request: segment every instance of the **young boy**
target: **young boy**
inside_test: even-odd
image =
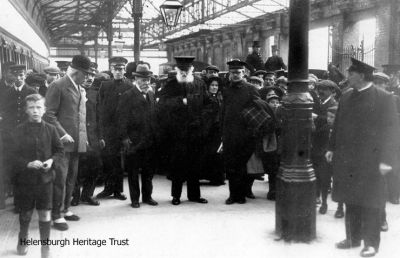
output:
[[[337,106],[333,106],[327,109],[327,123],[330,129],[330,133],[331,133],[334,122],[336,116]],[[338,205],[337,209],[334,216],[336,217],[334,218],[342,218],[344,217],[343,204],[344,203],[339,202]],[[331,166],[329,163],[328,168],[330,170],[331,170]],[[325,201],[326,203],[326,200]]]
[[[25,99],[25,109],[29,120],[18,126],[13,136],[15,149],[13,154],[15,161],[15,178],[17,182],[19,203],[21,211],[19,215],[20,226],[20,230],[18,238],[17,251],[19,255],[25,255],[29,249],[25,242],[28,238],[29,224],[33,213],[33,209],[36,207],[39,217],[39,225],[42,257],[49,257],[49,247],[46,243],[50,235],[50,216],[52,205],[52,198],[53,180],[54,176],[53,167],[58,164],[60,158],[64,155],[62,143],[55,127],[42,120],[45,111],[44,98],[39,94],[30,94]]]

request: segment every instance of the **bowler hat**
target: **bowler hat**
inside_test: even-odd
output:
[[[85,56],[81,55],[75,55],[72,60],[72,62],[70,66],[73,68],[81,71],[88,74],[95,74],[91,68],[91,62],[89,58]]]
[[[195,58],[194,56],[177,56],[173,58],[176,60],[176,66],[181,70],[187,71],[192,65]]]
[[[133,79],[135,77],[131,74],[134,73],[136,70],[137,65],[136,62],[131,62],[127,63],[127,64],[125,68],[126,72],[125,72],[124,76],[129,79]]]
[[[139,64],[138,66],[137,64],[136,72],[132,72],[132,75],[136,77],[145,78],[149,78],[151,77],[153,73],[149,70],[148,66],[144,64]]]

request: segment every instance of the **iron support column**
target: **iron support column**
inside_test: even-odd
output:
[[[312,240],[316,237],[316,179],[310,158],[313,99],[308,91],[308,38],[310,5],[309,0],[291,0],[289,10],[290,19],[289,28],[289,56],[288,95],[283,98],[283,128],[281,136],[282,144],[281,164],[277,180],[276,207],[276,233],[285,241],[308,242]]]
[[[134,0],[133,5],[132,17],[134,21],[134,61],[137,62],[140,60],[140,23],[142,16],[142,0]]]

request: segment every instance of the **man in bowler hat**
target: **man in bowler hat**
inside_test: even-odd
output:
[[[85,91],[81,86],[84,82],[89,74],[93,74],[92,70],[90,67],[91,62],[88,57],[81,55],[77,55],[73,57],[71,64],[68,68],[64,77],[51,83],[46,94],[46,112],[44,117],[46,121],[54,125],[57,129],[64,147],[65,154],[56,168],[56,175],[53,190],[53,201],[52,218],[54,227],[59,230],[63,231],[68,229],[68,225],[65,221],[77,221],[81,218],[75,214],[69,209],[74,188],[78,172],[79,154],[86,152],[87,144],[86,119],[86,95]],[[64,205],[63,216],[60,208]]]
[[[352,64],[349,68],[348,82],[352,90],[348,91],[341,97],[326,156],[328,162],[332,162],[333,170],[333,180],[332,199],[337,202],[344,202],[346,206],[345,221],[346,239],[336,244],[338,249],[346,249],[361,246],[361,240],[364,240],[364,247],[359,254],[363,257],[372,257],[379,251],[380,241],[381,212],[385,201],[384,186],[384,176],[392,171],[396,166],[397,153],[400,145],[398,138],[399,124],[395,102],[393,95],[373,85],[373,72],[375,68],[358,60],[351,58]]]

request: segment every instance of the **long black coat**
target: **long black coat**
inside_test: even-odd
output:
[[[127,80],[112,80],[110,81],[106,81],[101,84],[99,91],[99,98],[98,103],[99,113],[99,138],[104,139],[106,145],[104,150],[106,154],[114,155],[119,153],[121,146],[121,139],[118,134],[119,127],[118,124],[118,116],[117,109],[119,102],[119,100],[122,94],[133,87],[132,83]]]
[[[253,53],[248,55],[246,59],[246,63],[247,63],[251,72],[252,73],[259,70],[264,70],[264,64],[260,54],[258,53],[254,53],[253,51]]]
[[[162,139],[160,145],[169,147],[166,154],[169,160],[168,170],[170,179],[185,180],[189,177],[198,177],[201,170],[201,157],[203,148],[204,126],[204,118],[207,102],[206,84],[199,78],[195,77],[194,82],[185,84],[179,83],[174,78],[168,82],[159,94],[159,99],[157,110],[157,117],[160,135],[157,139]],[[187,98],[187,105],[183,105],[183,98]]]
[[[286,66],[283,61],[283,59],[279,56],[272,56],[268,58],[264,66],[266,71],[274,71],[282,69],[286,70],[287,67]]]
[[[399,124],[393,95],[373,86],[357,94],[353,94],[353,89],[343,95],[340,101],[328,150],[333,151],[333,193],[332,197],[334,201],[367,207],[381,208],[385,202],[384,193],[384,178],[379,171],[379,164],[384,163],[396,168],[396,160],[399,147],[399,139],[398,141]]]
[[[245,168],[246,164],[255,148],[255,140],[250,129],[249,131],[246,124],[242,117],[241,112],[252,103],[252,100],[259,98],[259,94],[254,86],[244,81],[232,82],[225,88],[223,96],[222,119],[222,130],[223,150],[224,164],[228,178],[233,173],[237,173],[241,171],[246,174],[246,171],[240,168]]]

